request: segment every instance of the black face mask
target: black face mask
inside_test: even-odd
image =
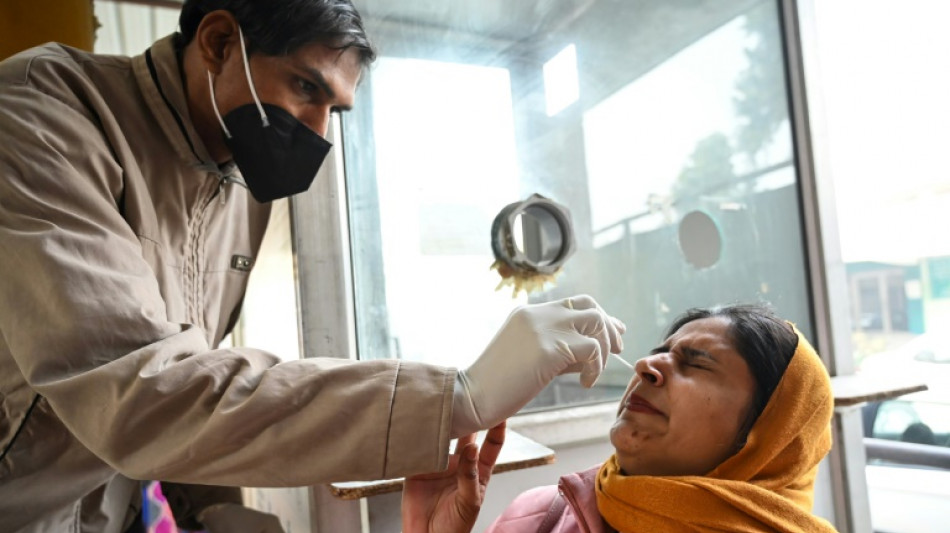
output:
[[[256,200],[263,203],[286,197],[305,191],[309,188],[332,145],[327,141],[280,107],[269,104],[262,104],[269,124],[265,126],[255,104],[248,104],[230,111],[223,120],[232,137],[225,137],[225,143],[231,151],[235,162],[240,170],[249,190]]]
[[[209,71],[208,76],[214,110],[225,134],[225,142],[251,193],[258,202],[264,203],[296,194],[307,190],[313,181],[332,144],[279,106],[260,102],[251,78],[242,33],[241,43],[246,75],[255,103],[241,106],[229,112],[222,120],[215,101],[212,76]]]

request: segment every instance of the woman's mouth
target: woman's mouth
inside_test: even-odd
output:
[[[624,406],[627,410],[637,412],[666,416],[663,412],[659,410],[649,402],[637,394],[630,394],[627,398]]]

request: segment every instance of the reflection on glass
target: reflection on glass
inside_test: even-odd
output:
[[[464,367],[478,355],[515,305],[587,293],[628,324],[625,358],[635,360],[657,344],[670,320],[689,307],[763,300],[810,332],[800,218],[776,2],[656,3],[576,2],[569,0],[513,3],[451,2],[429,10],[409,1],[356,2],[382,55],[360,88],[357,111],[346,116],[344,126],[360,358],[395,357]],[[554,286],[513,301],[507,293],[496,293],[490,242],[491,219],[502,207],[537,192],[571,209],[578,247]],[[580,389],[575,376],[561,377],[528,407],[534,409],[616,399],[627,384],[630,370],[612,362],[594,389]],[[707,214],[722,235],[716,262],[700,266],[690,263],[679,246],[681,220],[695,210]],[[569,49],[578,91],[551,114],[551,59]]]
[[[428,60],[381,57],[373,72],[371,83],[376,149],[375,185],[379,198],[378,211],[381,248],[369,254],[381,252],[383,271],[371,271],[369,275],[383,275],[389,327],[393,333],[390,345],[381,353],[368,352],[360,345],[360,357],[395,357],[452,365],[465,364],[479,354],[478,346],[487,344],[499,323],[490,317],[503,317],[512,304],[510,297],[492,292],[498,276],[488,269],[494,261],[489,244],[491,222],[499,209],[519,196],[509,76],[505,69]],[[354,244],[360,246],[360,235],[353,234]]]
[[[544,83],[546,102],[546,112],[549,117],[555,115],[579,99],[579,87],[577,67],[576,47],[572,43],[562,50],[550,60],[543,65]]]

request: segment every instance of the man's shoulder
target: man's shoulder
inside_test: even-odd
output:
[[[84,85],[95,86],[102,74],[121,74],[131,72],[131,59],[127,57],[96,54],[57,43],[48,43],[22,51],[0,62],[0,86],[27,86],[49,94],[55,94],[63,92],[74,92]]]

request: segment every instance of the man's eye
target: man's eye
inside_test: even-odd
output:
[[[303,92],[310,94],[317,93],[319,89],[316,85],[307,81],[302,79],[298,79],[298,85]]]

